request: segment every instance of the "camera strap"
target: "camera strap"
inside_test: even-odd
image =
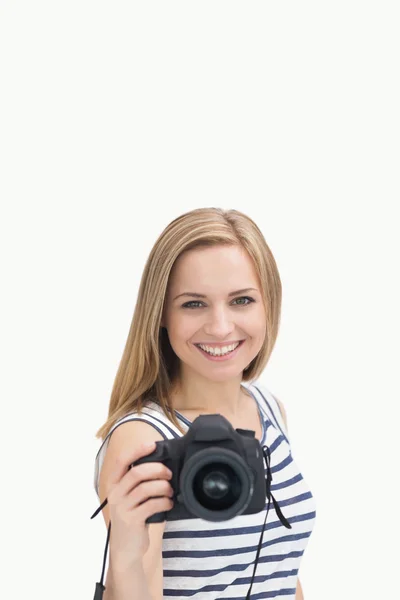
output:
[[[258,546],[256,555],[254,568],[249,590],[246,597],[246,600],[250,599],[250,595],[258,562],[261,549],[262,545],[262,540],[267,519],[270,507],[270,502],[272,497],[273,504],[279,519],[283,525],[287,528],[291,529],[291,525],[284,516],[276,500],[271,492],[271,488],[272,476],[270,464],[270,449],[266,445],[262,447],[263,454],[265,458],[267,467],[266,489],[266,493],[268,500],[268,506]]]
[[[255,561],[254,568],[249,590],[245,600],[249,600],[260,553],[262,545],[262,540],[269,511],[271,499],[272,499],[275,510],[279,519],[284,526],[289,529],[293,528],[284,516],[276,500],[271,492],[271,488],[272,476],[270,464],[271,460],[270,455],[270,449],[265,445],[261,447],[265,458],[267,468],[266,487],[266,493],[268,500],[268,506],[258,546]],[[104,553],[100,582],[96,582],[95,592],[93,600],[102,600],[104,591],[106,589],[103,583],[110,535],[111,525],[111,520],[108,527],[107,536]],[[104,507],[107,503],[107,497],[93,514],[90,518],[93,519]]]

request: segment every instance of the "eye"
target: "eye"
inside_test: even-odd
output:
[[[246,306],[250,304],[255,301],[254,299],[250,297],[244,296],[245,297],[240,297],[234,300],[246,300],[249,301],[245,304],[241,303],[238,305]]]
[[[240,303],[236,305],[238,306],[247,306],[253,302],[256,302],[253,298],[245,296],[237,298],[232,302],[234,302],[240,300],[247,300],[247,302],[245,303]],[[194,305],[198,305],[203,303],[199,301],[190,301],[181,306],[183,307],[181,308],[187,308],[191,309],[198,308],[198,306],[192,306]]]
[[[191,306],[194,304],[201,304],[201,302],[199,301],[191,301],[182,305],[182,308],[197,308],[197,306]]]

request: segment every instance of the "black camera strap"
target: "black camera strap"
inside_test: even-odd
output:
[[[272,476],[270,465],[270,449],[266,446],[262,447],[264,457],[265,457],[267,467],[266,490],[268,501],[268,506],[257,550],[252,578],[248,592],[246,598],[246,600],[250,599],[250,595],[258,562],[259,556],[261,550],[262,544],[262,540],[269,511],[271,498],[272,498],[273,504],[279,519],[285,527],[291,529],[291,525],[284,516],[276,500],[272,494],[270,488],[271,488]]]
[[[249,600],[260,553],[262,545],[262,540],[269,511],[271,498],[278,517],[283,525],[290,530],[292,526],[284,516],[279,506],[270,489],[271,488],[272,476],[270,465],[270,451],[268,446],[263,446],[262,449],[266,462],[267,468],[266,489],[266,493],[268,500],[268,506],[257,550],[252,578],[246,600]],[[106,589],[103,583],[110,535],[111,525],[111,520],[108,527],[108,529],[101,575],[100,582],[96,582],[95,592],[93,600],[102,600],[104,591]],[[104,507],[107,503],[107,497],[93,514],[90,518],[93,519]]]
[[[110,536],[111,524],[111,519],[108,528],[107,537],[105,547],[103,560],[102,571],[100,579],[100,582],[96,582],[95,592],[94,596],[94,600],[102,600],[104,591],[106,589],[103,583],[104,579],[105,570],[107,555],[108,548]],[[108,503],[107,497],[102,503],[96,510],[91,517],[92,520],[104,507]]]

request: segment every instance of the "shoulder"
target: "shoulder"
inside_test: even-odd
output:
[[[98,495],[101,491],[101,483],[104,479],[104,474],[108,475],[117,459],[133,452],[137,446],[143,443],[161,441],[165,439],[163,432],[159,430],[150,423],[134,418],[130,419],[124,418],[118,421],[112,428],[102,443],[95,459],[94,480],[94,484],[95,490]]]

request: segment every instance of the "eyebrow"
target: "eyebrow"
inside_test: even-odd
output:
[[[207,296],[202,294],[190,292],[185,292],[181,294],[180,294],[173,299],[174,302],[177,299],[182,296],[186,296],[198,298],[206,298]],[[228,294],[228,298],[233,296],[251,291],[259,291],[255,288],[254,288],[248,287],[250,288],[239,289],[241,290],[234,291]]]

